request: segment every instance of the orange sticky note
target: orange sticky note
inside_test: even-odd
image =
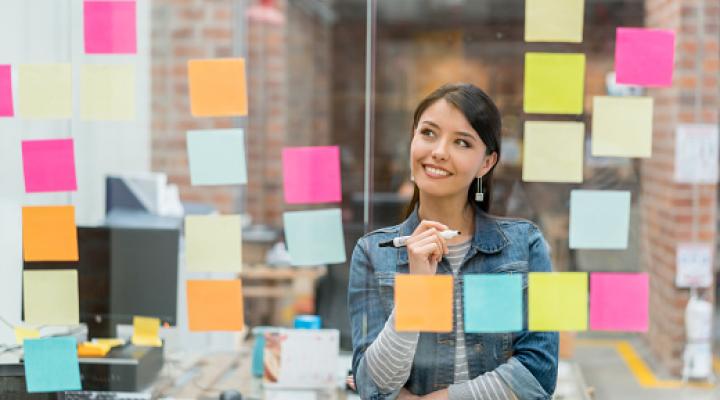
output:
[[[187,295],[189,331],[239,331],[243,329],[244,323],[243,306],[242,285],[240,280],[187,280]]]
[[[453,278],[449,275],[419,275],[397,274],[395,284],[396,330],[401,331],[447,332],[452,331],[453,325]]]
[[[229,116],[242,116],[248,114],[245,66],[245,60],[241,58],[233,59],[214,59],[192,60],[188,61],[189,89],[192,115],[198,117]]]
[[[23,238],[23,253],[25,261],[78,261],[77,229],[75,223],[74,206],[33,206],[22,208]]]

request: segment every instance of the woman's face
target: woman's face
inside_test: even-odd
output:
[[[465,196],[469,186],[476,177],[485,175],[495,163],[496,153],[486,156],[486,146],[461,112],[446,100],[440,99],[427,108],[420,117],[412,137],[410,154],[412,173],[419,190],[429,195],[441,197],[457,195],[461,193]]]

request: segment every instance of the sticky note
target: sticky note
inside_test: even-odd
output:
[[[627,249],[628,234],[630,215],[631,196],[629,191],[595,190],[572,190],[570,198],[569,247],[573,249]]]
[[[26,193],[76,191],[77,187],[73,139],[31,140],[21,141],[25,189]]]
[[[78,261],[77,229],[75,222],[74,206],[24,206],[22,210],[22,218],[23,256],[25,261]]]
[[[528,317],[529,331],[582,331],[587,330],[588,314],[588,286],[587,273],[581,272],[561,272],[557,273],[528,273]]]
[[[583,36],[584,4],[585,0],[525,0],[525,41],[530,42],[567,42],[578,43],[582,42]]]
[[[192,115],[198,117],[227,116],[244,116],[248,113],[245,65],[245,60],[241,58],[234,59],[218,59],[190,60],[188,64],[189,86],[191,109]]]
[[[442,332],[451,332],[453,327],[453,278],[449,275],[422,275],[396,274],[395,279],[395,306],[396,330],[401,331]]]
[[[193,215],[185,217],[185,235],[187,266],[188,271],[203,272],[238,272],[242,271],[241,224],[241,219],[239,215],[226,215],[214,216]]]
[[[11,66],[9,65],[0,65],[0,117],[12,117],[14,114],[12,91]]]
[[[84,30],[85,52],[89,54],[135,54],[137,50],[136,29],[136,2],[131,0],[111,1],[84,1]]]
[[[592,130],[592,156],[639,157],[646,158],[651,156],[652,146],[653,97],[632,97],[594,96],[593,101]]]
[[[583,123],[575,122],[526,121],[525,126],[523,152],[523,166],[522,175],[525,182],[552,182],[581,183],[583,179],[584,137],[585,127]]]
[[[292,265],[303,266],[344,263],[346,259],[341,213],[341,209],[325,209],[321,210],[284,212],[283,217],[286,242]]]
[[[133,328],[132,343],[139,346],[158,347],[162,347],[162,342],[159,337],[160,321],[158,318],[135,316],[133,318]]]
[[[247,172],[244,131],[240,129],[224,129],[222,130],[214,130],[192,131],[187,132],[187,145],[191,185],[222,185],[247,184]]]
[[[526,53],[525,57],[524,96],[524,113],[566,114],[583,114],[584,81],[585,77],[585,55],[570,53]]]
[[[40,337],[40,333],[37,329],[20,327],[15,327],[14,330],[15,339],[17,344],[23,344],[25,339],[31,339]]]
[[[341,202],[340,152],[338,146],[317,146],[313,147],[296,147],[283,149],[282,156],[284,191],[285,201],[289,204],[303,204],[337,202]]]
[[[718,124],[677,124],[675,140],[674,181],[681,183],[713,184],[718,182],[719,173],[718,162],[720,145],[719,130]]]
[[[675,31],[666,29],[633,28],[621,27],[616,29],[615,60],[616,83],[649,87],[667,87],[672,85],[675,45]]]
[[[70,64],[48,64],[44,65],[19,65],[18,70],[18,112],[21,117],[43,119],[69,119],[72,115],[72,72]]]
[[[244,319],[242,285],[240,280],[187,280],[187,289],[188,321],[190,331],[239,331],[243,329]]]
[[[25,270],[23,274],[23,294],[24,316],[26,323],[36,325],[79,325],[79,317],[78,276],[76,270]]]
[[[135,101],[136,94],[135,67],[131,65],[88,65],[81,66],[81,104],[80,115],[83,120],[134,120],[136,116]]]
[[[29,339],[24,342],[24,364],[26,383],[27,392],[52,392],[81,390],[80,372],[77,354],[77,340],[73,337],[48,337],[50,338]]]
[[[523,329],[522,284],[522,274],[483,274],[481,275],[464,275],[464,326],[466,332],[480,333],[509,332],[519,331]]]
[[[591,330],[609,331],[646,332],[648,328],[649,279],[647,273],[591,273],[590,278],[590,326]]]

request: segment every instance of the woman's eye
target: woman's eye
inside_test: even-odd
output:
[[[425,136],[433,136],[435,134],[432,130],[424,129],[426,130],[421,130],[421,134]]]
[[[462,139],[458,139],[456,142],[462,147],[470,147],[470,145],[468,141]]]

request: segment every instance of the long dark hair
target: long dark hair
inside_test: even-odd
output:
[[[486,147],[486,155],[497,152],[497,161],[483,178],[483,186],[484,200],[479,206],[484,212],[489,212],[491,208],[493,172],[500,158],[501,140],[501,118],[499,110],[490,97],[481,89],[470,83],[462,83],[458,84],[447,84],[437,89],[419,103],[414,113],[412,130],[413,134],[424,111],[438,100],[444,99],[462,113],[473,128],[479,135]],[[419,190],[416,184],[413,184],[414,188],[413,196],[404,213],[404,218],[408,217],[419,203]],[[468,190],[467,200],[471,205],[474,201],[477,190],[477,180],[473,180]]]

